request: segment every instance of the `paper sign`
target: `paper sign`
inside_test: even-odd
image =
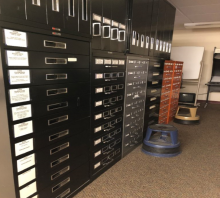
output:
[[[26,169],[34,165],[35,165],[35,154],[30,154],[32,155],[29,155],[25,157],[18,160],[17,161],[17,168],[18,172],[22,172],[21,171]]]
[[[33,183],[27,186],[19,191],[20,195],[20,198],[26,198],[33,194],[37,192],[37,187],[36,182],[33,182]]]
[[[10,85],[26,84],[30,84],[30,71],[28,70],[9,70],[9,81]]]
[[[94,140],[94,145],[96,145],[100,143],[101,143],[101,138],[99,139],[95,141]]]
[[[6,51],[7,57],[7,65],[10,66],[29,66],[28,52],[20,51],[14,51],[8,50]]]
[[[32,133],[33,133],[33,122],[31,121],[27,121],[29,122],[25,122],[14,125],[14,136],[15,138],[26,135]]]
[[[100,162],[94,165],[94,169],[98,168],[101,164]]]
[[[32,115],[31,105],[29,104],[30,105],[26,105],[20,106],[12,107],[12,117],[13,121],[14,121],[26,118],[33,116]]]
[[[95,133],[99,132],[100,130],[101,132],[101,126],[96,128],[95,129]]]
[[[103,74],[95,74],[95,79],[102,79],[103,78]]]
[[[104,62],[104,60],[102,59],[95,59],[95,64],[103,64]]]
[[[102,93],[103,92],[103,88],[96,88],[95,94],[96,93]]]
[[[99,101],[95,103],[95,107],[100,106],[103,104],[102,101]]]
[[[18,156],[31,151],[33,150],[33,138],[30,138],[32,139],[25,140],[21,142],[15,144],[15,155]]]
[[[123,60],[119,60],[119,65],[125,65],[125,61]]]
[[[28,88],[20,88],[18,89],[11,89],[9,90],[10,102],[12,104],[17,103],[30,101],[30,89]]]
[[[95,120],[97,120],[101,118],[102,118],[102,114],[98,114],[96,115],[95,116]]]
[[[18,176],[18,181],[19,187],[20,187],[29,182],[35,179],[36,179],[36,169],[34,168],[32,169],[31,169],[26,172],[25,172]]]
[[[117,60],[112,60],[112,64],[114,65],[118,65],[119,63],[119,61]]]
[[[94,157],[96,157],[100,155],[101,155],[101,150],[97,152],[94,154]]]
[[[112,60],[110,59],[104,59],[104,64],[112,64]]]
[[[10,46],[23,47],[27,47],[27,34],[24,32],[12,30],[6,29],[4,29],[5,43],[6,45]]]

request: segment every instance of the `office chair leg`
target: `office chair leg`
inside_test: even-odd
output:
[[[204,108],[206,108],[208,104],[209,95],[210,91],[210,86],[208,86],[208,90],[207,95],[206,102],[204,106]]]

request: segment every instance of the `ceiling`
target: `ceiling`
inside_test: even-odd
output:
[[[175,29],[182,29],[184,28],[183,24],[185,23],[189,23],[208,22],[213,22],[220,21],[220,0],[168,0],[169,2],[177,8],[176,14],[175,25]]]

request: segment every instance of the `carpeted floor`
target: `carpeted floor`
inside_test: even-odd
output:
[[[179,131],[179,139],[182,145],[182,154],[173,158],[158,158],[146,155],[141,152],[141,147],[139,147],[102,175],[96,180],[73,198],[220,198],[220,105],[211,104],[204,110],[202,105],[197,113],[201,116],[201,125],[187,126],[176,124],[172,124],[177,127]]]

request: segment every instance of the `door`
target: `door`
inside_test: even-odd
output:
[[[44,0],[27,0],[26,2],[26,6],[27,20],[30,21],[36,22],[39,23],[45,24],[47,23],[46,8],[46,1]]]
[[[69,33],[71,34],[78,33],[78,0],[64,0],[64,22],[65,30]]]
[[[91,35],[90,20],[90,2],[92,1],[88,0],[79,0],[79,33],[82,34]]]

